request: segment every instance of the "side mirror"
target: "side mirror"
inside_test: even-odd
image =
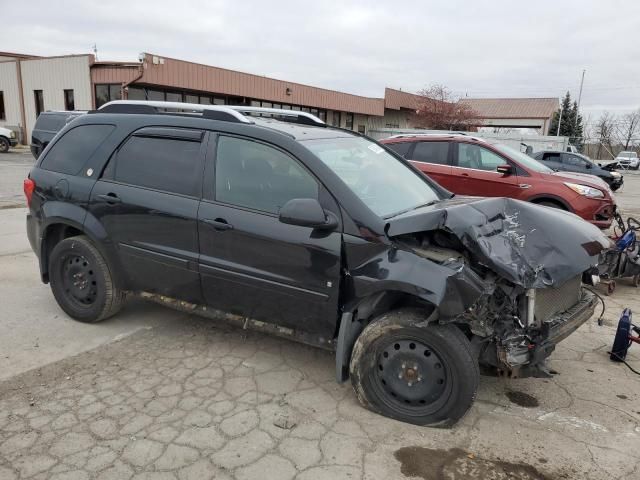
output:
[[[324,211],[320,204],[316,199],[304,198],[290,200],[284,204],[279,213],[279,221],[286,224],[302,226],[323,230],[331,230],[336,228],[338,224],[338,219],[332,213]]]
[[[506,165],[500,165],[496,167],[496,171],[504,175],[510,175],[514,173],[514,171],[513,166],[509,164],[504,164]]]

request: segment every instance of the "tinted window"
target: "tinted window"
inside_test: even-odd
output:
[[[496,171],[496,166],[508,164],[508,162],[500,156],[487,149],[474,144],[458,143],[458,167],[470,168],[489,171]]]
[[[67,116],[66,115],[54,114],[42,113],[38,118],[35,125],[35,129],[44,131],[57,132],[65,125]]]
[[[435,164],[448,164],[448,142],[418,142],[412,156],[412,160]]]
[[[551,152],[547,153],[544,153],[542,157],[543,162],[544,161],[561,162],[561,154],[557,152]]]
[[[90,157],[115,128],[113,125],[83,125],[72,129],[65,133],[63,137],[56,141],[44,159],[41,165],[44,169],[66,174],[73,175],[78,174],[86,162]]]
[[[199,152],[201,144],[199,142],[153,137],[133,136],[118,150],[113,178],[119,182],[186,195],[197,195],[202,169]]]
[[[6,118],[4,102],[4,98],[3,93],[4,92],[0,91],[0,120],[5,120]]]
[[[386,144],[386,146],[398,154],[406,158],[407,155],[411,147],[412,143],[410,142],[403,142],[399,143],[396,143]]]
[[[216,161],[215,199],[222,202],[276,214],[287,201],[296,198],[318,198],[318,185],[310,174],[288,155],[276,149],[260,143],[231,137],[219,137]]]

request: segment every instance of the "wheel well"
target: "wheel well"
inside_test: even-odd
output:
[[[42,278],[46,284],[49,280],[49,271],[48,273],[49,256],[54,247],[61,241],[67,238],[80,235],[84,233],[79,229],[70,225],[64,224],[54,224],[47,227],[43,237],[43,242],[41,250]]]
[[[546,203],[550,203],[555,205],[559,208],[564,210],[568,210],[568,209],[565,204],[558,200],[553,198],[549,198],[543,197],[541,198],[537,198],[533,200],[531,200],[531,202],[537,204]]]

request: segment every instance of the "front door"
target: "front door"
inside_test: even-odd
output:
[[[317,334],[330,338],[334,333],[337,315],[340,272],[341,228],[329,232],[281,223],[278,218],[279,209],[289,200],[296,198],[317,198],[325,209],[340,214],[335,201],[307,170],[291,155],[270,145],[246,138],[220,135],[216,142],[211,142],[202,203],[199,210],[200,270],[205,301],[213,307],[255,319]]]
[[[522,195],[523,187],[519,184],[516,167],[503,157],[483,146],[476,144],[457,142],[456,146],[455,163],[453,168],[459,187],[455,192],[465,195],[492,197],[503,197],[518,198]],[[512,164],[514,174],[502,174],[496,170],[498,166]]]
[[[106,232],[107,238],[117,250],[129,287],[134,290],[146,291],[197,303],[202,302],[197,263],[198,251],[197,216],[204,164],[203,131],[154,127],[139,130],[129,137],[113,155],[101,178],[97,181],[91,193],[89,209],[91,221],[98,221]]]

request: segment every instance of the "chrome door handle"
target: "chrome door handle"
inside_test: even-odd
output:
[[[519,184],[518,187],[524,189],[532,188],[531,187],[531,185],[529,184]]]

